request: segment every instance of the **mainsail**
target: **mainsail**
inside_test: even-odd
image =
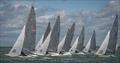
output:
[[[115,16],[115,21],[114,21],[110,34],[109,42],[107,52],[112,53],[114,54],[116,50],[117,39],[118,33],[118,15]]]
[[[84,26],[83,26],[78,40],[77,51],[82,51],[84,47],[83,45],[84,43],[84,39],[85,35]]]
[[[96,35],[94,30],[92,37],[87,44],[83,51],[85,52],[89,52],[97,50],[96,49]]]
[[[30,15],[29,13],[28,19],[26,24],[25,33],[24,44],[23,45],[22,52],[21,53],[25,55],[33,54],[31,53],[35,50],[35,46],[36,34],[36,18],[34,8],[35,7],[31,6]]]
[[[57,19],[51,33],[50,42],[48,47],[48,51],[57,52],[57,47],[59,42],[60,32],[60,16],[57,16]]]
[[[24,26],[19,36],[14,45],[10,51],[8,55],[11,56],[18,56],[22,53],[21,52],[23,46],[25,34],[24,35],[25,31],[25,26]]]
[[[103,42],[102,44],[96,53],[98,55],[102,55],[106,53],[107,47],[109,42],[110,34],[110,30],[107,35],[106,36],[106,37]]]
[[[38,43],[37,44],[35,48],[36,52],[37,51],[46,38],[48,35],[50,31],[51,27],[50,26],[50,22],[49,22],[46,30],[44,34],[43,36],[42,34],[42,37]]]
[[[65,43],[62,49],[65,51],[69,51],[70,47],[71,48],[70,44],[71,46],[71,42],[73,38],[74,34],[75,27],[75,23],[74,22],[70,29],[69,28],[65,39]]]

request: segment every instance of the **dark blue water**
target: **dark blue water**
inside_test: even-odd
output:
[[[120,54],[116,54],[115,56],[117,57],[99,57],[93,54],[83,55],[79,55],[65,56],[46,56],[32,57],[27,58],[29,57],[10,57],[3,54],[5,54],[9,52],[10,48],[0,48],[0,63],[120,63]]]

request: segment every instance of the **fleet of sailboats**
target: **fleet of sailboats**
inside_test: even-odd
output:
[[[49,22],[45,32],[40,39],[36,45],[35,46],[36,38],[36,20],[35,11],[33,6],[31,6],[30,15],[29,13],[28,19],[21,32],[15,43],[10,51],[7,55],[10,56],[20,56],[37,55],[60,55],[64,54],[63,55],[67,53],[73,54],[77,53],[82,52],[85,54],[86,52],[89,53],[93,53],[97,55],[104,55],[109,53],[114,54],[115,54],[117,42],[118,28],[118,18],[117,14],[116,17],[112,27],[110,31],[108,31],[108,33],[100,47],[97,51],[96,53],[96,33],[94,29],[93,34],[92,36],[85,47],[84,49],[84,45],[85,33],[84,25],[82,28],[80,35],[77,37],[71,47],[71,44],[72,40],[73,40],[75,28],[75,23],[73,23],[71,27],[68,30],[66,34],[62,39],[61,41],[59,40],[60,36],[60,16],[57,16],[56,22],[55,23],[52,29],[51,30],[50,22]]]

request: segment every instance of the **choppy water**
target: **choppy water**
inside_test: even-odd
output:
[[[11,49],[9,48],[0,48],[0,63],[120,63],[120,54],[119,54],[114,55],[117,57],[99,57],[95,55],[91,54],[85,55],[79,55],[65,56],[47,56],[33,57],[35,58],[31,57],[27,58],[28,57],[10,57],[3,54],[9,53],[7,52]]]

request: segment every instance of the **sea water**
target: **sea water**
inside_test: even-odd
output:
[[[61,56],[45,56],[31,57],[11,57],[4,55],[7,54],[9,52],[10,48],[1,47],[0,50],[0,63],[120,63],[120,54],[113,55],[115,56],[114,57],[112,56],[108,57],[106,56],[100,57],[96,55],[92,54],[88,54],[84,55],[80,54],[73,55]]]

